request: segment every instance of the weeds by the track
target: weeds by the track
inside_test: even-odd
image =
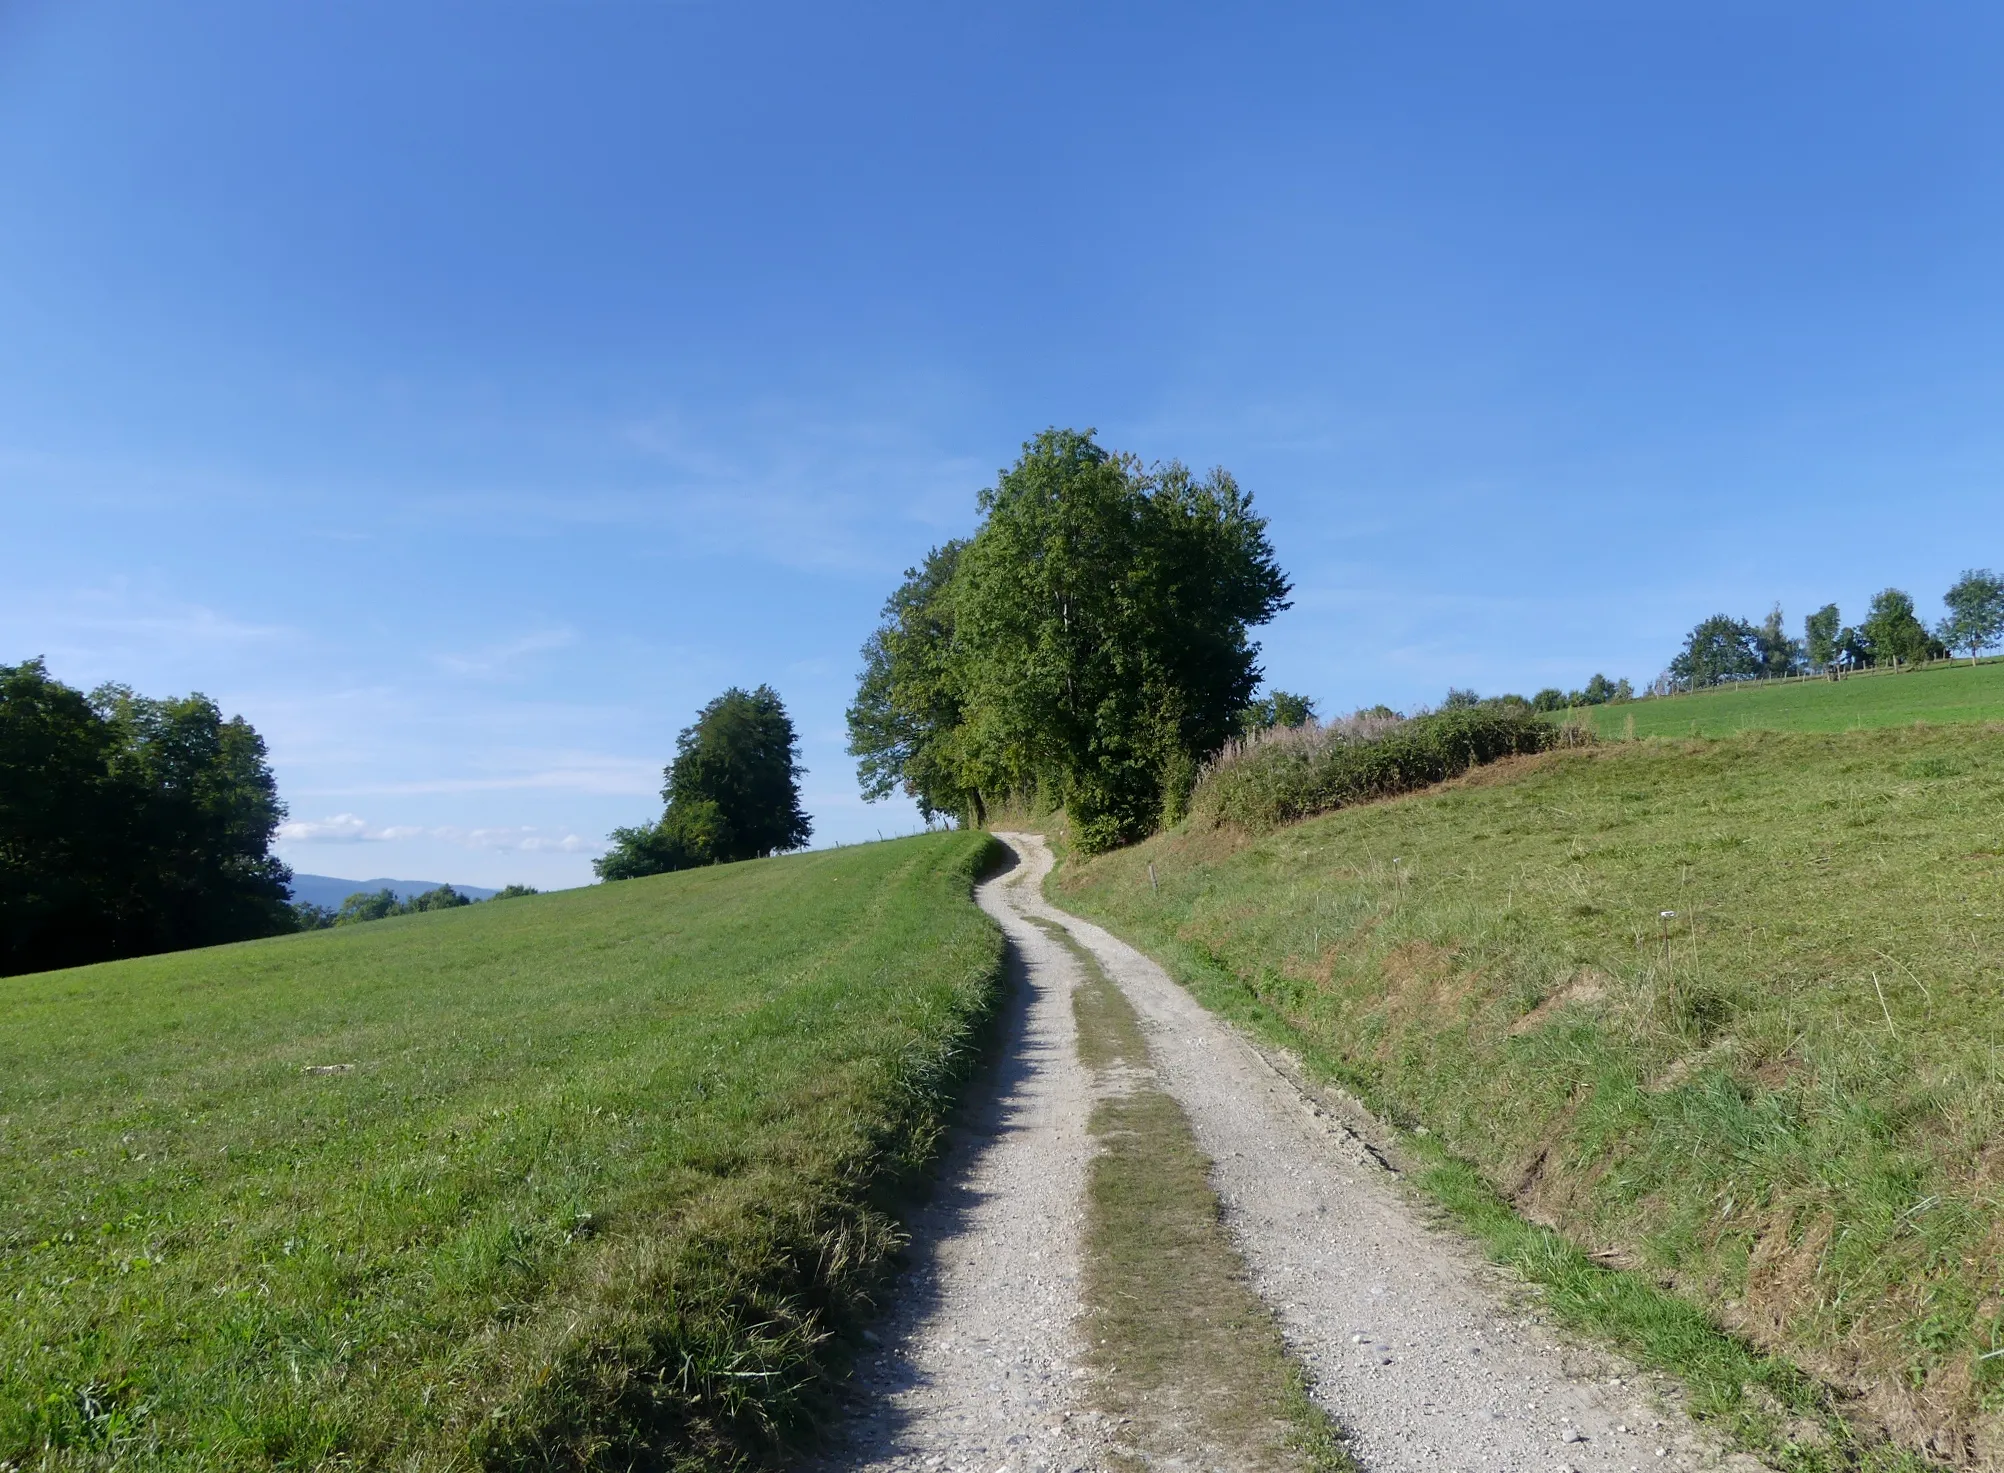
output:
[[[1189,802],[1190,822],[1201,829],[1232,825],[1259,833],[1310,815],[1418,789],[1503,757],[1544,751],[1577,734],[1531,715],[1473,709],[1447,711],[1408,720],[1367,717],[1262,732],[1231,745],[1203,768]]]
[[[1877,1438],[1953,1462],[1989,1456],[2004,1427],[2004,1277],[1996,1247],[2004,1105],[1995,980],[2004,965],[2004,746],[1974,727],[1633,743],[1506,764],[1426,794],[1347,810],[1256,839],[1186,832],[1070,868],[1053,881],[1062,900],[1148,948],[1213,1006],[1260,1026],[1392,1120],[1465,1164],[1493,1197],[1690,1310],[1682,1320],[1796,1364],[1830,1387],[1851,1434],[1825,1441],[1837,1458],[1894,1456]],[[1698,1384],[1710,1374],[1677,1333],[1636,1329]],[[1605,1315],[1660,1301],[1614,1297]],[[1777,1394],[1755,1377],[1747,1407]],[[1774,1453],[1755,1421],[1742,1434]]]

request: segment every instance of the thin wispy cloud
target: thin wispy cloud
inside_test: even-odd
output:
[[[277,836],[281,843],[343,845],[393,842],[420,838],[437,840],[477,850],[535,853],[590,854],[602,852],[604,845],[574,833],[553,833],[531,825],[505,825],[468,828],[454,825],[376,825],[353,813],[339,813],[321,820],[289,821],[280,826]]]
[[[512,773],[375,781],[347,785],[306,787],[296,790],[301,797],[344,797],[474,793],[536,790],[606,796],[653,796],[661,786],[663,765],[660,759],[606,757],[579,759],[552,766]]]
[[[569,628],[554,628],[530,633],[513,640],[467,652],[435,654],[432,658],[437,667],[453,675],[476,678],[507,674],[512,667],[533,656],[552,652],[574,645],[578,639],[577,631]]]
[[[284,624],[243,619],[210,605],[155,592],[126,578],[50,596],[44,592],[27,593],[17,581],[14,595],[0,595],[0,630],[18,626],[30,626],[50,649],[87,659],[141,645],[174,649],[267,646],[302,638],[299,630]]]

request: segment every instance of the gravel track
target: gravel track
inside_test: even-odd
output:
[[[1080,1406],[1079,1257],[1093,1081],[1077,1060],[1070,1003],[1078,964],[1029,918],[1057,922],[1091,953],[1139,1012],[1160,1082],[1184,1108],[1252,1277],[1364,1469],[1515,1470],[1580,1473],[1762,1468],[1745,1455],[1728,1455],[1674,1406],[1674,1390],[1607,1355],[1563,1340],[1539,1322],[1534,1302],[1455,1234],[1435,1227],[1361,1135],[1126,942],[1045,902],[1040,888],[1052,859],[1039,835],[1000,834],[1020,863],[980,887],[977,898],[1008,934],[1016,983],[999,1070],[947,1158],[942,1188],[913,1224],[915,1261],[882,1328],[882,1345],[857,1369],[854,1414],[818,1470],[1065,1470],[1101,1468],[1107,1439]]]
[[[1535,1307],[1459,1236],[1433,1226],[1360,1134],[1296,1085],[1236,1031],[1203,1008],[1149,958],[1098,926],[1051,907],[1028,881],[1016,893],[1026,912],[1061,923],[1122,989],[1140,1014],[1160,1078],[1187,1113],[1199,1145],[1214,1161],[1213,1183],[1256,1282],[1314,1383],[1316,1397],[1350,1434],[1352,1452],[1364,1469],[1571,1470],[1582,1473],[1763,1466],[1744,1455],[1723,1455],[1698,1427],[1665,1401],[1663,1388],[1611,1356],[1564,1341],[1537,1322]],[[1052,862],[1039,836],[1003,835],[1040,879]]]
[[[851,1385],[853,1406],[835,1443],[814,1468],[830,1470],[974,1470],[1091,1469],[1100,1464],[1089,1418],[1072,1416],[1084,1354],[1077,1338],[1083,1195],[1093,1145],[1087,1133],[1094,1083],[1077,1056],[1072,998],[1079,966],[1057,941],[1020,917],[1024,883],[1033,895],[1043,873],[1020,864],[980,885],[976,900],[1008,933],[1012,977],[1000,1056],[981,1097],[954,1133],[933,1198],[911,1223],[913,1260],[877,1333],[881,1345],[860,1364]]]

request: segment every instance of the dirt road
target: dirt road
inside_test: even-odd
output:
[[[1055,939],[1021,919],[1024,883],[1034,890],[1043,873],[1021,864],[981,886],[978,900],[1010,937],[1011,991],[997,1071],[949,1146],[945,1182],[912,1225],[914,1262],[877,1334],[883,1345],[857,1369],[852,1410],[839,1444],[817,1468],[905,1473],[909,1470],[1082,1469],[1098,1466],[1094,1439],[1077,1410],[1076,1382],[1084,1375],[1078,1336],[1081,1204],[1089,1155],[1090,1081],[1077,1056],[1072,1002],[1078,965]]]
[[[1742,1457],[1721,1458],[1706,1436],[1618,1360],[1565,1342],[1537,1322],[1533,1307],[1459,1238],[1435,1227],[1363,1141],[1142,955],[1100,928],[1050,907],[1040,891],[1051,857],[1037,835],[1002,834],[1020,863],[980,889],[980,902],[1007,932],[1021,980],[995,1095],[948,1161],[950,1186],[914,1230],[920,1262],[884,1330],[884,1348],[858,1374],[859,1407],[842,1451],[822,1467],[853,1469],[1080,1469],[1104,1466],[1106,1439],[1081,1410],[1079,1195],[1089,1167],[1091,1086],[1076,1057],[1070,1003],[1080,964],[1035,923],[1062,925],[1118,985],[1140,1016],[1155,1069],[1209,1157],[1226,1221],[1258,1287],[1362,1467],[1611,1473],[1760,1465]]]

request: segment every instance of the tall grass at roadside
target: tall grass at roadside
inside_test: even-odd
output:
[[[427,1468],[735,1467],[767,1460],[811,1424],[840,1329],[865,1311],[899,1238],[885,1205],[929,1157],[999,986],[1000,934],[968,901],[992,840],[955,833],[707,869],[245,945],[0,981],[0,1464],[28,1468],[351,1466]]]
[[[1678,742],[1647,740],[1558,755],[1501,779],[1351,809],[1264,835],[1175,834],[1060,872],[1057,898],[1151,949],[1211,1003],[1248,1019],[1474,1174],[1466,1179],[1605,1263],[1624,1264],[1730,1331],[1828,1381],[1861,1434],[1813,1446],[1786,1418],[1756,1416],[1775,1388],[1731,1385],[1731,1359],[1642,1325],[1644,1300],[1596,1290],[1591,1309],[1711,1386],[1707,1405],[1800,1466],[1839,1467],[1860,1456],[1874,1426],[1928,1455],[1989,1466],[2004,1459],[2004,998],[2004,745],[1995,729],[1972,727]]]
[[[1229,745],[1201,771],[1190,802],[1190,820],[1201,829],[1232,825],[1258,832],[1317,813],[1426,786],[1504,756],[1538,752],[1577,738],[1575,728],[1559,728],[1532,715],[1477,708],[1441,712],[1410,719],[1362,714],[1346,720],[1262,731]]]

